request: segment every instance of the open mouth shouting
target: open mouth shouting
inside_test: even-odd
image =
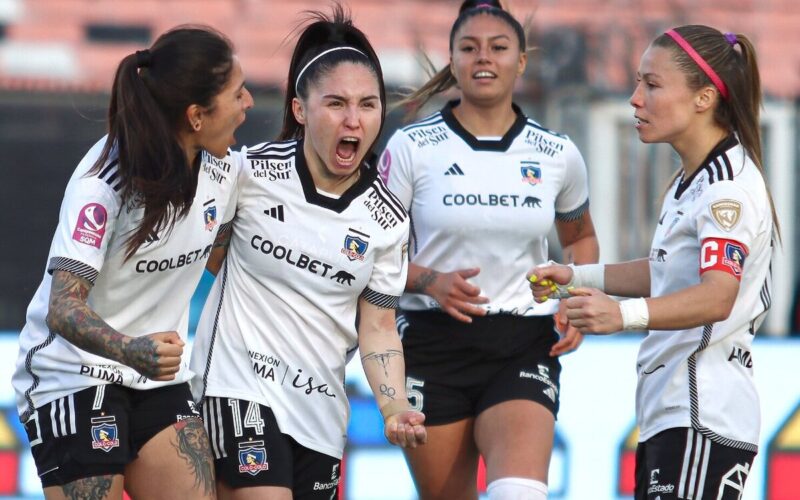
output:
[[[357,153],[360,142],[358,138],[350,136],[344,137],[338,142],[335,153],[337,163],[343,167],[350,167],[354,165],[357,157]]]

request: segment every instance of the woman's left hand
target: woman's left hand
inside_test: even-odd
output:
[[[563,299],[559,305],[559,310],[554,314],[555,326],[561,337],[551,348],[549,355],[555,357],[575,351],[580,345],[584,338],[583,334],[570,324],[567,318],[566,311],[566,305]]]
[[[424,425],[425,415],[420,412],[412,410],[406,410],[387,417],[384,422],[384,433],[389,442],[404,448],[415,448],[419,445],[425,444],[427,437],[427,433]]]

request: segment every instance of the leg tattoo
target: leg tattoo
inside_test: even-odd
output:
[[[215,491],[215,482],[213,466],[213,458],[210,452],[210,444],[204,426],[199,418],[189,418],[173,424],[177,431],[177,442],[174,446],[180,456],[186,460],[187,464],[195,479],[195,486],[203,489],[206,495],[212,495]]]
[[[62,491],[65,497],[70,500],[102,500],[107,496],[112,485],[112,480],[113,476],[109,475],[105,476],[98,476],[80,479],[62,486]]]

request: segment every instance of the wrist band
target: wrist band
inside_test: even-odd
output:
[[[411,405],[409,403],[407,399],[400,399],[396,400],[393,400],[386,404],[380,407],[380,411],[384,419],[384,420],[394,415],[411,409]]]
[[[634,299],[624,300],[619,303],[620,310],[622,318],[623,330],[646,330],[649,323],[649,311],[645,297]]]
[[[567,287],[584,287],[595,288],[604,291],[605,289],[604,282],[605,264],[594,264],[578,265],[571,264],[567,265],[573,270],[573,277]]]

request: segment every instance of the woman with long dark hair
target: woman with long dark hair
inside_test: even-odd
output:
[[[527,62],[525,32],[519,22],[496,1],[465,1],[450,33],[450,63],[407,100],[417,104],[457,84],[461,99],[447,103],[443,109],[394,133],[380,162],[389,186],[411,215],[410,265],[402,307],[403,346],[406,353],[407,389],[416,408],[425,412],[430,445],[405,451],[422,499],[477,499],[477,472],[480,455],[486,465],[489,498],[546,498],[548,468],[553,444],[555,416],[558,410],[560,364],[556,356],[577,347],[581,337],[573,328],[560,340],[553,327],[558,301],[537,305],[531,298],[524,277],[532,265],[548,262],[547,235],[555,225],[566,262],[587,263],[597,262],[598,246],[589,211],[587,176],[583,160],[573,141],[530,120],[513,101],[513,89]]]
[[[552,282],[570,287],[577,296],[566,301],[568,321],[583,332],[605,334],[626,330],[649,331],[641,345],[638,358],[637,417],[640,437],[636,455],[636,499],[659,497],[707,499],[740,498],[757,450],[760,419],[759,400],[753,380],[752,341],[771,304],[771,258],[779,233],[778,222],[763,172],[759,120],[762,96],[755,49],[747,37],[696,24],[668,30],[654,40],[641,58],[631,102],[640,139],[646,143],[669,143],[680,157],[680,168],[665,195],[649,258],[608,265],[539,267],[532,271],[534,297],[541,301],[552,292]],[[632,298],[619,302],[605,294]]]
[[[109,133],[87,153],[68,182],[43,281],[29,307],[13,381],[20,416],[30,440],[32,452],[47,498],[122,498],[123,488],[136,498],[211,498],[215,497],[213,467],[207,435],[191,399],[188,381],[192,376],[182,355],[187,333],[189,304],[219,229],[234,214],[228,205],[234,181],[224,158],[253,100],[244,86],[243,72],[227,37],[208,27],[180,26],[160,36],[150,48],[126,56],[117,68],[109,108]]]
[[[289,69],[283,129],[278,142],[269,142],[244,150],[239,157],[237,210],[227,251],[201,317],[192,358],[192,368],[200,375],[193,388],[202,409],[213,448],[220,498],[329,499],[336,495],[350,412],[344,386],[345,364],[358,347],[366,374],[384,419],[385,436],[394,444],[413,447],[425,441],[424,415],[410,409],[405,393],[403,351],[395,326],[395,307],[407,275],[408,216],[368,163],[385,116],[385,93],[379,60],[368,40],[338,5],[331,17],[317,12],[299,36]]]

